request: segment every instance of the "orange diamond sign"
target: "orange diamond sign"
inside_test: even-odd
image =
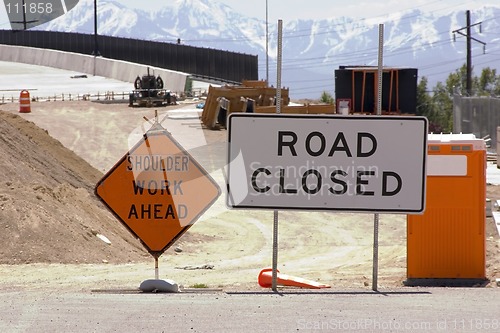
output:
[[[165,130],[161,127],[148,131],[138,143],[124,156],[117,163],[96,185],[95,193],[103,202],[132,233],[139,238],[150,253],[161,254],[175,242],[217,199],[220,194],[220,189],[217,184],[208,174],[178,142]]]

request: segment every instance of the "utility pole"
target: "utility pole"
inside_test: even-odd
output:
[[[269,84],[269,33],[268,14],[268,0],[266,0],[266,80],[268,86]]]
[[[94,0],[94,49],[93,54],[95,57],[100,56],[100,53],[98,47],[98,25],[97,27],[98,21],[97,4],[97,0]]]
[[[26,9],[26,5],[24,0],[22,2],[23,21],[23,26],[24,30],[27,30],[26,12],[25,7]]]
[[[456,30],[452,31],[454,42],[455,40],[455,33],[459,34],[466,37],[467,41],[467,48],[466,69],[467,73],[466,82],[466,92],[469,97],[472,93],[472,60],[471,41],[473,40],[483,45],[483,53],[485,53],[485,49],[486,43],[479,40],[471,36],[471,27],[479,25],[481,33],[481,22],[471,24],[470,16],[470,12],[468,9],[466,12],[466,26]],[[466,34],[463,33],[462,30],[466,30]]]

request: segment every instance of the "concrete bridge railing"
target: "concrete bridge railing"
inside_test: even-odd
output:
[[[179,93],[184,91],[189,74],[145,65],[93,56],[47,49],[18,46],[0,45],[0,61],[16,62],[50,67],[79,72],[87,74],[105,77],[127,82],[133,82],[137,76],[141,76],[147,73],[147,68],[150,67],[150,72],[161,76],[164,82],[166,89]],[[133,87],[131,84],[131,91]]]

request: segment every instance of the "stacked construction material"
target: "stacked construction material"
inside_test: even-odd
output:
[[[280,113],[289,114],[335,114],[335,109],[334,105],[330,104],[307,104],[305,105],[291,105],[283,106]],[[263,107],[255,107],[255,113],[276,113],[276,106],[265,106]]]
[[[209,87],[208,96],[203,109],[202,118],[202,122],[208,129],[218,129],[225,126],[227,116],[233,112],[254,112],[259,106],[271,106],[275,105],[276,97],[276,88],[268,87],[267,81],[243,81],[242,86]],[[288,89],[282,89],[281,93],[282,99],[282,105],[286,106],[289,102],[289,93]]]

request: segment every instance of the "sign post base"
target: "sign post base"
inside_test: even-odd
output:
[[[139,288],[142,292],[151,293],[175,293],[180,292],[179,286],[175,281],[167,279],[168,280],[154,279],[149,279],[142,282]]]

